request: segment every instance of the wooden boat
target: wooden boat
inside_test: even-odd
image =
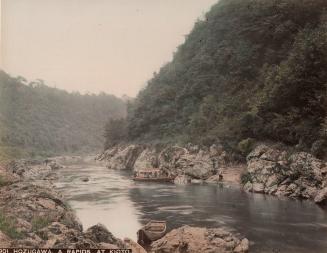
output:
[[[135,173],[133,179],[135,181],[141,181],[158,182],[170,182],[174,180],[172,178],[168,176],[163,174],[163,172],[159,169],[148,169],[146,170],[140,170],[136,172]]]
[[[165,221],[161,221],[151,220],[142,228],[137,232],[138,242],[141,245],[149,245],[150,243],[163,237],[166,233],[167,226]]]

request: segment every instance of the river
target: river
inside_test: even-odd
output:
[[[136,231],[150,219],[167,220],[169,230],[183,225],[214,227],[226,227],[231,230],[235,229],[251,241],[250,252],[297,253],[306,253],[310,252],[321,253],[327,252],[327,211],[320,208],[310,201],[301,201],[247,193],[234,186],[212,185],[198,185],[178,186],[171,184],[146,183],[134,182],[129,172],[108,170],[104,165],[92,163],[77,162],[66,164],[64,169],[58,170],[59,178],[55,185],[63,193],[81,221],[85,229],[97,223],[102,223],[116,236],[120,238],[128,237],[136,240]],[[89,178],[89,182],[82,182],[85,177]]]

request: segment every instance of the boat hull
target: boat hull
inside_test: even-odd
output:
[[[138,243],[141,245],[147,245],[151,244],[151,242],[155,241],[163,237],[166,233],[166,223],[164,222],[155,222],[151,221],[137,232],[138,239]],[[154,225],[158,228],[153,227],[153,223]]]
[[[135,181],[150,182],[171,182],[174,181],[170,178],[144,178],[134,177],[133,180]]]

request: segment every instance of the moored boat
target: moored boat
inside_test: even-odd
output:
[[[170,177],[164,174],[163,173],[160,169],[147,169],[145,170],[140,170],[135,172],[133,179],[135,181],[142,181],[159,182],[170,182],[174,180]]]
[[[167,226],[165,221],[161,221],[151,220],[142,228],[137,232],[138,242],[141,245],[149,245],[150,243],[163,237],[166,233]]]

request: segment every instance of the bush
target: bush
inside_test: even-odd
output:
[[[7,185],[7,180],[1,176],[0,177],[0,187]]]
[[[32,220],[32,230],[35,231],[39,230],[49,225],[50,223],[50,219],[47,217],[34,217]]]
[[[242,154],[243,155],[245,156],[249,154],[252,150],[254,146],[255,141],[251,138],[248,138],[243,140],[238,143],[238,149]]]
[[[250,173],[248,172],[244,172],[246,173],[242,173],[241,176],[241,182],[244,186],[247,182],[251,182],[252,184],[252,177]]]

